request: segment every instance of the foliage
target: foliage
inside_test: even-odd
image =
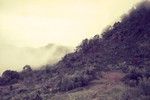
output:
[[[62,76],[60,81],[58,82],[57,86],[60,91],[68,91],[79,87],[83,87],[88,85],[91,80],[95,79],[95,75],[92,75],[94,74],[90,72],[92,71],[87,70],[80,72],[81,71],[76,71],[74,74],[70,75],[66,75]]]
[[[18,72],[9,70],[5,70],[7,71],[4,71],[1,78],[0,79],[0,85],[8,85],[12,84],[17,83],[20,78],[20,76]]]
[[[6,99],[15,98],[33,99],[33,97],[38,98],[45,98],[58,93],[59,92],[66,92],[76,88],[87,86],[92,81],[100,76],[102,71],[107,71],[120,70],[126,74],[122,81],[128,87],[126,91],[123,91],[122,100],[139,100],[137,99],[144,100],[149,100],[150,92],[149,94],[150,88],[149,83],[150,73],[149,75],[150,67],[150,27],[150,9],[145,5],[150,4],[148,1],[144,2],[134,9],[120,21],[111,26],[105,30],[101,36],[97,35],[90,39],[86,39],[82,41],[81,45],[78,46],[75,52],[68,54],[62,58],[59,62],[52,66],[48,65],[45,69],[36,70],[32,70],[31,65],[26,65],[23,69],[23,71],[19,73],[14,71],[5,71],[0,79],[0,85],[9,85],[7,86],[13,85],[10,90],[5,90],[1,89],[2,91],[0,97],[4,98],[9,97]],[[20,77],[24,78],[19,84],[20,86],[15,85],[14,83],[17,83]],[[38,90],[41,94],[36,94]],[[117,93],[122,94],[120,91]],[[116,94],[115,97],[119,95]]]

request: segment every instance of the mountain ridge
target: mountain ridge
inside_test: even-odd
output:
[[[128,15],[125,15],[121,21],[116,23],[112,26],[107,29],[103,32],[102,36],[98,35],[89,40],[87,39],[83,40],[81,44],[77,47],[75,52],[67,54],[57,63],[53,65],[45,65],[44,69],[38,70],[33,70],[29,65],[25,66],[24,70],[20,73],[9,71],[4,72],[0,80],[1,88],[3,88],[1,94],[2,99],[6,98],[8,99],[10,98],[16,100],[23,97],[23,100],[40,100],[44,99],[59,100],[118,100],[149,100],[150,98],[150,61],[150,28],[149,30],[150,22],[150,10],[148,5],[150,5],[150,1],[144,1],[133,9],[132,9]],[[92,84],[96,83],[97,85]],[[7,83],[7,85],[4,84]]]

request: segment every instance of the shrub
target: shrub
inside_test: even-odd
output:
[[[143,70],[143,72],[141,69],[141,73],[132,73],[132,72],[126,75],[124,79],[125,84],[130,85],[128,86],[133,86],[135,87],[130,87],[126,86],[128,87],[127,91],[124,92],[123,98],[125,98],[122,100],[127,100],[126,98],[130,99],[131,100],[136,100],[134,99],[138,98],[138,100],[149,100],[150,96],[150,80],[148,72]]]
[[[91,77],[89,75],[85,74],[78,74],[76,73],[72,75],[67,75],[63,76],[57,85],[58,89],[61,91],[68,91],[74,89],[78,87],[82,87],[88,85],[88,84],[91,80]]]
[[[125,92],[124,90],[124,93],[122,95],[122,99],[120,100],[149,100],[150,98],[150,79],[146,79],[146,78],[143,80],[144,79],[140,80],[140,81],[138,86],[134,87],[127,87]]]
[[[141,99],[140,94],[141,96],[139,89],[135,88],[129,88],[131,87],[126,88],[126,89],[123,93],[121,97],[123,98],[120,100],[141,100],[140,97]]]
[[[23,79],[26,78],[31,77],[33,73],[32,69],[30,65],[26,65],[23,67],[23,71],[21,72],[21,76]]]
[[[6,80],[5,82],[4,78],[0,77],[0,85],[5,85],[5,84]]]
[[[32,69],[30,65],[26,65],[23,67],[23,71],[27,72],[31,72],[32,70]]]
[[[150,79],[144,78],[140,80],[139,83],[138,87],[141,91],[142,94],[147,96],[148,94],[150,97]]]
[[[17,83],[20,78],[20,74],[17,72],[16,71],[6,70],[7,71],[3,72],[2,77],[0,79],[0,85],[8,85],[12,84]]]
[[[19,73],[15,71],[7,70],[4,72],[3,71],[2,77],[6,78],[15,79],[19,79],[20,77]]]
[[[37,94],[35,98],[32,100],[43,100],[41,96],[38,94]]]
[[[122,79],[124,83],[130,85],[130,86],[134,86],[138,85],[140,78],[142,78],[143,77],[141,73],[138,73],[135,72],[127,74],[123,79]]]

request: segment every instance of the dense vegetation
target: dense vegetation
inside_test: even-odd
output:
[[[43,69],[39,70],[32,70],[29,65],[25,66],[23,71],[18,73],[14,71],[5,71],[0,79],[0,85],[5,86],[3,85],[11,86],[9,92],[0,93],[2,99],[7,99],[14,98],[12,99],[23,98],[26,100],[31,99],[31,98],[36,100],[44,98],[49,98],[53,97],[55,93],[62,92],[64,93],[77,88],[87,86],[92,81],[96,79],[101,79],[102,72],[107,71],[120,71],[126,74],[122,81],[127,88],[125,91],[122,91],[121,100],[149,100],[150,98],[150,38],[150,7],[149,9],[150,1],[146,1],[141,4],[135,8],[131,10],[129,14],[124,16],[121,21],[116,23],[108,28],[103,32],[102,36],[96,35],[91,40],[86,39],[82,41],[81,45],[79,45],[74,53],[67,54],[61,61],[54,65],[49,65],[43,66]],[[24,84],[20,89],[13,89],[13,83]]]

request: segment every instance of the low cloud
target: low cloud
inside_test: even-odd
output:
[[[53,64],[57,62],[59,60],[66,54],[72,51],[73,49],[70,47],[61,46],[52,44],[49,44],[49,45],[42,47],[38,48],[24,47],[18,47],[10,45],[1,45],[0,48],[0,73],[1,73],[5,70],[10,69],[19,71],[22,70],[22,67],[27,64],[32,66],[33,68],[37,68],[43,65],[48,64]]]

